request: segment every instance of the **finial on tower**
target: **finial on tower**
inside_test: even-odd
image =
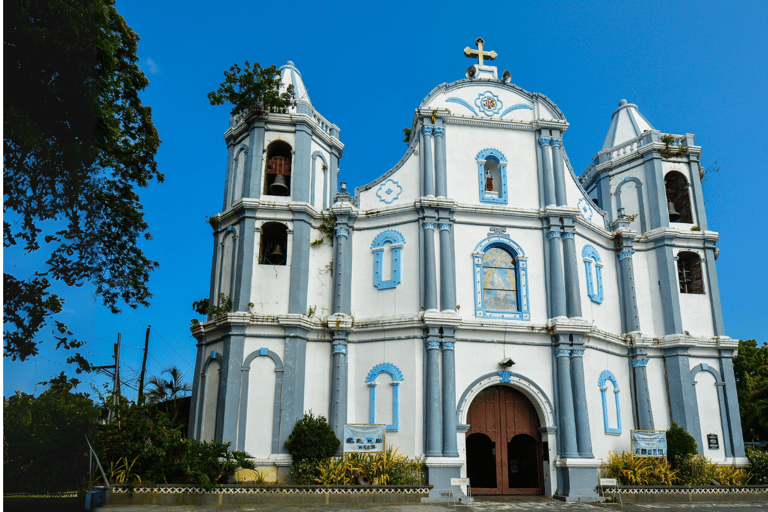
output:
[[[469,47],[464,48],[464,56],[471,58],[478,58],[478,65],[483,66],[485,57],[489,60],[494,60],[498,54],[494,51],[483,51],[484,41],[480,36],[476,41],[477,49],[472,49]]]

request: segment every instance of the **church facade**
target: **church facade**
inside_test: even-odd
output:
[[[484,60],[495,58],[479,41],[464,53],[478,59],[461,80],[434,88],[415,111],[406,153],[389,171],[350,194],[337,172],[343,149],[338,128],[314,110],[298,69],[290,61],[279,70],[284,88],[293,84],[296,100],[284,115],[232,120],[224,136],[229,152],[222,212],[211,219],[215,236],[209,300],[231,296],[232,311],[193,326],[197,352],[189,436],[200,440],[220,439],[252,454],[258,466],[276,467],[283,476],[291,462],[284,444],[296,421],[308,411],[325,416],[340,439],[345,424],[386,424],[386,443],[410,456],[425,457],[434,500],[467,491],[451,485],[451,478],[470,478],[473,493],[542,494],[579,502],[595,499],[599,465],[610,451],[631,450],[631,430],[665,430],[674,421],[694,436],[703,455],[722,463],[745,463],[733,368],[737,342],[724,334],[716,269],[718,234],[708,229],[699,173],[700,149],[691,134],[667,134],[654,129],[633,104],[622,101],[613,113],[603,149],[577,178],[562,142],[567,118],[547,96],[522,90]]]

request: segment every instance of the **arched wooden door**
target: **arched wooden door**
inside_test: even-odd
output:
[[[470,407],[467,420],[470,426],[466,438],[467,472],[473,494],[543,494],[542,443],[538,416],[531,402],[520,392],[508,386],[494,386],[485,389],[474,399]]]

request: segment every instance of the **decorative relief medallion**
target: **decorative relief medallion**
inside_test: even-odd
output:
[[[381,183],[376,193],[380,200],[381,201],[390,204],[398,199],[403,190],[402,186],[396,181],[390,178]]]
[[[475,105],[481,112],[490,117],[492,117],[500,112],[503,106],[503,103],[498,96],[489,91],[487,91],[480,94],[475,101]]]
[[[582,196],[577,203],[577,207],[578,207],[582,216],[588,220],[591,220],[593,215],[593,209],[589,206],[589,202],[584,198]]]

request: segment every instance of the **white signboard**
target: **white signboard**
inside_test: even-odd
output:
[[[385,441],[386,425],[380,424],[345,424],[344,429],[343,452],[383,452],[385,449]]]
[[[646,456],[665,457],[667,453],[666,431],[636,431],[631,431],[632,445],[633,452],[638,456]]]

